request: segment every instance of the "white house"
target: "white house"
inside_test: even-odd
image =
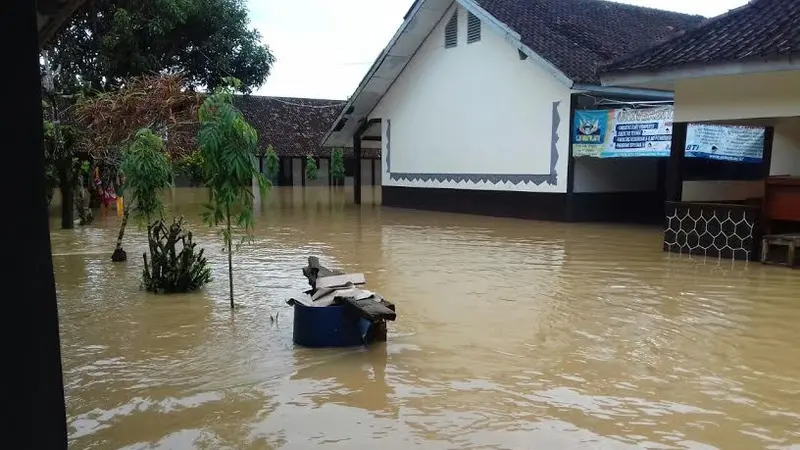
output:
[[[613,99],[621,100],[671,101],[673,93],[646,89],[601,87],[595,70],[601,63],[700,23],[703,18],[599,0],[417,0],[407,14],[403,24],[362,81],[324,139],[323,146],[354,146],[357,156],[363,146],[380,146],[382,155],[382,202],[388,206],[555,220],[607,219],[616,214],[638,210],[644,205],[663,207],[663,159],[591,160],[571,157],[570,143],[572,111],[582,103]],[[356,202],[360,200],[360,189],[356,189]]]

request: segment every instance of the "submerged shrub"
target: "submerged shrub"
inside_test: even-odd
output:
[[[196,291],[211,280],[211,273],[204,255],[204,249],[197,249],[197,244],[193,243],[192,233],[185,231],[183,218],[175,218],[169,228],[164,220],[158,220],[148,226],[149,258],[147,253],[144,253],[143,283],[146,290],[157,293],[183,293]]]

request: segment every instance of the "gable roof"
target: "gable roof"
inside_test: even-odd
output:
[[[800,0],[753,0],[748,4],[712,19],[701,26],[686,32],[674,35],[671,39],[656,45],[622,57],[601,68],[602,73],[635,71],[653,72],[665,69],[673,69],[683,66],[755,61],[765,61],[782,59],[800,54]]]
[[[317,157],[329,157],[332,149],[325,149],[320,145],[322,138],[333,122],[344,105],[344,100],[336,100],[248,95],[246,96],[237,96],[235,102],[245,118],[258,132],[259,148],[265,149],[272,144],[278,156],[293,157],[305,157],[310,154]],[[344,148],[345,157],[352,156],[352,148]],[[364,156],[374,156],[371,151],[364,149]]]
[[[596,70],[599,65],[645,46],[663,40],[679,31],[695,27],[705,19],[701,17],[601,0],[476,0],[477,4],[520,35],[522,43],[560,70],[575,83],[598,84],[599,80]]]
[[[600,0],[454,0],[416,0],[396,33],[369,70],[325,136],[323,144],[331,146],[342,145],[348,141],[400,75],[415,53],[453,4],[457,3],[480,18],[486,25],[502,35],[505,39],[570,87],[576,84],[600,84],[595,70],[601,63],[666,37],[677,31],[695,26],[704,20],[701,16],[692,16]]]

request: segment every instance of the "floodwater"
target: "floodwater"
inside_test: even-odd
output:
[[[234,255],[237,311],[228,310],[226,268],[220,237],[198,220],[204,190],[179,189],[169,193],[176,212],[187,216],[212,263],[215,281],[200,293],[177,296],[154,296],[138,290],[145,236],[133,226],[125,238],[129,262],[115,265],[109,261],[117,230],[117,216],[99,217],[92,227],[61,231],[54,216],[52,238],[59,302],[70,442],[73,449],[616,449],[778,449],[800,449],[800,271],[661,253],[659,229],[636,227],[547,223],[350,205],[344,192],[310,189],[275,189],[259,208],[254,242]],[[309,350],[292,345],[292,312],[284,301],[307,283],[299,270],[312,253],[328,265],[365,273],[369,287],[397,304],[399,320],[390,326],[389,343],[364,349]]]

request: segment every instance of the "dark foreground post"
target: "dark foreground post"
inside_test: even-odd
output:
[[[1,274],[5,323],[2,342],[5,365],[4,391],[7,397],[5,408],[9,422],[4,425],[23,440],[22,447],[34,449],[67,449],[67,433],[60,350],[57,306],[50,243],[45,188],[41,91],[39,69],[37,16],[34,1],[4,2],[0,28],[5,30],[0,45],[5,62],[3,71],[9,91],[7,104],[3,111],[4,163],[6,175],[0,178],[0,185],[6,201],[2,232],[5,264]]]

